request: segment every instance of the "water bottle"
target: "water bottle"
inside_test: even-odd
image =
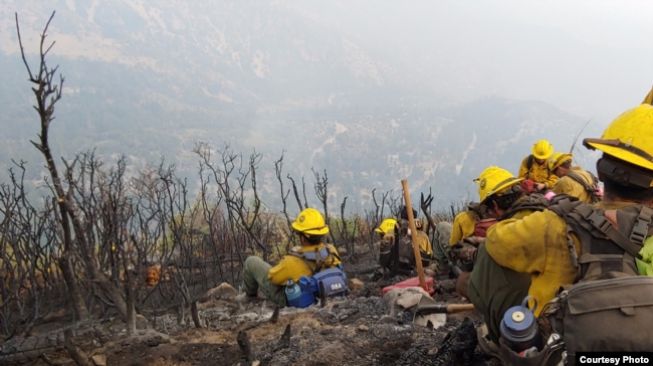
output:
[[[518,353],[532,347],[541,348],[541,337],[538,330],[538,326],[534,314],[528,307],[528,301],[529,297],[526,297],[521,305],[511,307],[505,312],[500,325],[500,330],[501,336],[512,350]]]
[[[296,283],[289,279],[286,284],[285,289],[285,293],[288,305],[298,307],[298,301],[300,300],[302,293],[300,286]]]

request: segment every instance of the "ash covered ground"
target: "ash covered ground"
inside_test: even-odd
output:
[[[474,326],[479,323],[478,316],[472,312],[447,315],[446,323],[437,329],[413,324],[414,313],[400,308],[393,313],[381,294],[382,287],[399,281],[407,277],[376,279],[370,274],[356,274],[359,267],[369,266],[370,262],[348,267],[351,277],[360,281],[346,298],[331,299],[323,306],[317,304],[305,309],[286,308],[275,310],[271,303],[262,299],[241,304],[234,300],[235,290],[218,291],[201,305],[200,314],[205,324],[203,329],[195,328],[191,320],[180,324],[176,314],[166,314],[149,318],[146,330],[140,330],[137,336],[127,336],[123,323],[116,319],[77,326],[73,342],[88,355],[93,365],[356,365],[499,365],[496,361],[484,358],[477,347]],[[41,328],[24,337],[17,337],[0,348],[0,359],[4,364],[75,365],[62,345],[62,330],[51,325],[52,329]],[[466,301],[453,292],[454,282],[445,276],[435,280],[438,290],[433,298],[438,302],[459,303]]]

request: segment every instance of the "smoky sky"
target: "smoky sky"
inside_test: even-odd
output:
[[[375,50],[397,68],[397,77],[420,84],[445,98],[462,100],[491,95],[509,98],[545,101],[584,117],[602,118],[611,117],[640,102],[653,83],[653,48],[647,40],[653,35],[653,3],[647,1],[405,1],[290,2],[290,6],[313,17],[316,21]]]

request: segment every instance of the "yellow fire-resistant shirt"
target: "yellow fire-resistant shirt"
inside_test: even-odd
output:
[[[306,252],[314,252],[326,247],[330,255],[324,259],[324,268],[328,268],[333,267],[341,263],[336,248],[330,244],[320,244],[316,245],[298,246],[291,248],[291,255],[285,255],[278,264],[269,269],[268,276],[270,282],[276,285],[285,285],[290,278],[295,283],[303,276],[312,276],[315,269],[315,262],[309,261],[301,257]]]
[[[422,253],[428,255],[429,257],[432,256],[433,252],[431,243],[429,238],[427,234],[421,230],[417,230],[416,240],[419,248]]]
[[[455,216],[452,226],[451,233],[449,241],[449,245],[453,246],[461,240],[468,237],[473,235],[477,218],[477,215],[471,211],[467,210],[459,213]]]
[[[564,176],[559,179],[551,189],[557,194],[566,194],[570,196],[578,198],[581,202],[592,203],[592,198],[589,192],[584,187],[584,186],[573,178],[568,176]],[[590,173],[578,167],[574,167],[570,170],[577,175],[581,179],[589,186],[594,186],[594,179]]]
[[[533,162],[529,171],[528,166],[530,155],[522,160],[519,170],[519,178],[529,179],[537,183],[541,183],[545,184],[547,188],[552,188],[558,179],[558,177],[549,171],[547,160],[542,164],[538,164],[536,160],[533,157]]]
[[[534,313],[537,317],[546,303],[554,298],[558,289],[564,285],[572,284],[575,279],[576,273],[567,244],[566,222],[552,211],[546,210],[533,213],[521,219],[507,219],[496,224],[489,229],[485,244],[488,254],[500,265],[518,272],[531,273],[531,285],[529,289],[529,295],[538,303]],[[606,209],[616,209],[634,204],[622,202],[602,203],[595,204],[597,208]],[[576,253],[580,256],[580,244],[577,238],[572,235]],[[530,305],[534,305],[532,299]]]

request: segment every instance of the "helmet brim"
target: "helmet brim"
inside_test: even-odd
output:
[[[550,158],[553,154],[553,152],[549,152],[551,153],[541,155],[534,153],[533,152],[533,156],[537,159],[542,160],[546,160]]]
[[[612,146],[604,144],[597,142],[589,142],[589,141],[585,144],[594,149],[599,150],[607,154],[616,158],[648,170],[653,170],[653,162],[643,157],[632,152],[628,151],[616,146]]]
[[[489,192],[487,194],[483,200],[484,201],[491,196],[500,192],[510,187],[519,183],[525,179],[526,178],[517,178],[515,177],[502,183]]]
[[[326,226],[320,228],[308,229],[303,229],[298,225],[294,222],[291,225],[294,230],[298,232],[310,235],[317,235],[315,236],[325,235],[329,233],[329,228],[330,227]]]

